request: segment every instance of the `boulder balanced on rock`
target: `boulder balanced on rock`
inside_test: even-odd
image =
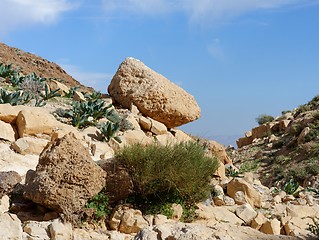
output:
[[[127,58],[120,66],[112,80],[108,88],[109,94],[119,103],[125,107],[130,108],[131,104],[135,104],[141,113],[158,121],[164,124],[169,128],[176,127],[198,119],[200,116],[200,109],[194,97],[178,86],[146,66],[139,60],[132,58]]]

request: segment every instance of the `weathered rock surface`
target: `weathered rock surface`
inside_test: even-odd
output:
[[[0,121],[0,139],[1,139],[12,142],[16,140],[18,136],[17,132],[13,126],[11,124]]]
[[[29,171],[27,174],[24,196],[32,201],[52,209],[59,213],[64,213],[67,217],[79,210],[85,205],[88,200],[101,191],[105,184],[105,172],[93,162],[88,151],[71,133],[62,138],[58,139],[47,146],[41,154],[39,159],[39,163],[36,168],[36,171]]]
[[[15,214],[5,213],[1,214],[0,215],[0,239],[3,240],[22,240],[22,231],[21,222]]]
[[[169,128],[171,128],[182,125],[200,118],[200,110],[193,96],[192,96],[175,84],[171,82],[163,76],[157,73],[146,66],[140,61],[133,58],[127,58],[120,66],[112,80],[108,88],[108,91],[113,98],[122,105],[129,109],[132,103],[138,108],[141,113],[154,119],[164,124]]]
[[[150,227],[145,228],[137,234],[134,238],[134,240],[155,240],[153,239],[162,240],[166,239],[193,240],[215,240],[219,239],[228,240],[237,240],[241,239],[248,240],[276,240],[287,239],[296,240],[299,238],[285,236],[281,236],[267,235],[249,227],[245,227],[228,224],[227,223],[221,224],[216,224],[213,226],[209,226],[202,224],[187,224],[178,222],[176,223],[167,223]]]
[[[18,173],[13,171],[8,171],[10,172],[0,172],[0,197],[1,199],[4,195],[9,194],[16,184],[20,183],[22,179]]]
[[[11,148],[15,150],[17,152],[23,155],[30,154],[35,154],[39,155],[43,150],[46,145],[47,145],[48,141],[48,140],[36,138],[26,137],[22,137],[24,138],[20,138],[16,141],[11,144]]]

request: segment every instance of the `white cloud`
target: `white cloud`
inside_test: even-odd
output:
[[[319,0],[120,0],[102,0],[104,9],[111,13],[113,10],[116,15],[120,12],[140,14],[148,14],[150,15],[167,13],[172,12],[186,12],[192,22],[204,24],[203,23],[209,24],[228,20],[241,15],[252,11],[261,10],[274,9],[284,7],[302,7],[319,4]]]
[[[75,5],[71,4],[68,0],[2,0],[1,3],[0,26],[0,33],[4,34],[5,33],[18,28],[22,26],[26,26],[34,24],[46,24],[54,22],[57,20],[61,13],[65,12],[72,9]]]
[[[99,91],[103,93],[107,93],[107,88],[113,76],[112,74],[104,73],[91,72],[87,72],[82,70],[77,66],[69,64],[61,63],[58,64],[71,76],[82,84],[86,86],[92,87],[97,91]],[[67,60],[59,60],[64,62]]]

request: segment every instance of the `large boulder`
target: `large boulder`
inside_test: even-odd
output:
[[[24,196],[34,202],[42,205],[59,213],[64,213],[66,217],[71,217],[73,213],[81,209],[86,203],[90,199],[102,190],[105,184],[106,173],[98,166],[93,161],[90,156],[89,152],[71,132],[62,138],[57,139],[46,147],[40,155],[38,164],[35,171],[30,170],[27,174]]]
[[[108,88],[109,94],[119,103],[125,107],[130,108],[133,103],[138,108],[141,113],[158,121],[164,124],[169,128],[176,127],[198,119],[200,116],[200,109],[194,97],[178,86],[168,80],[168,79],[146,66],[139,60],[132,58],[126,58],[117,71]]]

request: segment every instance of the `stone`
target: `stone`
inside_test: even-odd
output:
[[[233,197],[236,204],[241,205],[247,203],[247,200],[244,192],[242,191],[237,191],[234,196],[235,197]]]
[[[109,223],[110,226],[112,230],[117,230],[123,233],[129,234],[138,232],[143,228],[148,226],[148,222],[144,219],[140,210],[136,210],[125,206],[119,206],[114,212],[111,217]]]
[[[152,143],[153,141],[151,138],[147,137],[143,131],[141,130],[129,130],[125,132],[124,131],[123,138],[125,139],[125,143],[128,145],[137,144],[147,145]]]
[[[164,124],[169,128],[176,127],[188,123],[197,119],[200,117],[200,110],[193,96],[192,96],[175,84],[146,66],[139,60],[132,58],[126,58],[119,67],[108,88],[108,92],[115,100],[126,108],[130,108],[132,103],[137,106],[137,107],[142,114],[158,121]]]
[[[252,136],[248,137],[244,137],[240,138],[237,140],[236,139],[236,144],[238,148],[241,148],[248,145],[252,144],[253,140]]]
[[[1,214],[0,215],[0,228],[1,230],[0,235],[0,239],[7,240],[22,240],[22,231],[21,222],[17,216],[18,215],[7,213],[3,213]]]
[[[245,137],[248,137],[246,138],[252,137],[252,131],[248,131],[246,132],[245,133]]]
[[[219,162],[219,165],[215,173],[213,174],[216,176],[220,178],[221,179],[225,179],[226,177],[226,170],[225,165],[221,162]]]
[[[29,170],[26,177],[26,184],[24,190],[24,197],[53,210],[59,213],[63,213],[67,218],[72,216],[74,212],[80,210],[86,203],[90,199],[102,190],[105,184],[106,173],[98,166],[92,160],[88,151],[74,135],[71,133],[66,135],[62,138],[50,143],[43,151],[39,157],[39,162],[35,171]]]
[[[260,208],[262,205],[262,199],[261,194],[257,191],[248,183],[244,180],[240,178],[235,178],[228,183],[227,188],[227,193],[230,197],[234,198],[237,191],[242,191],[245,195],[247,201],[251,206]]]
[[[176,129],[171,129],[170,131],[178,142],[185,142],[194,141],[192,137],[191,137],[187,134],[181,130],[174,128]]]
[[[55,80],[50,80],[52,81],[47,81],[47,82],[49,86],[51,91],[58,89],[59,89],[58,92],[62,97],[63,95],[64,97],[65,93],[69,93],[69,88],[64,84]]]
[[[310,130],[310,129],[309,127],[305,127],[301,132],[298,137],[297,142],[299,146],[302,142],[303,142],[305,137],[309,134]]]
[[[168,145],[176,144],[177,142],[173,135],[169,132],[165,133],[167,134],[157,135],[154,137],[155,141],[161,145],[165,146]]]
[[[112,159],[114,156],[114,150],[110,147],[108,143],[104,142],[93,142],[95,143],[91,144],[91,152],[93,156],[91,157],[95,160],[93,161],[105,160]],[[92,151],[94,147],[94,149],[96,150]],[[93,154],[94,152],[94,156]]]
[[[54,240],[69,240],[73,239],[72,234],[73,236],[73,232],[71,223],[62,223],[60,219],[55,219],[48,227],[48,228],[51,238],[49,239]]]
[[[278,193],[275,197],[274,195],[273,201],[276,205],[277,204],[282,202],[282,199],[280,195]]]
[[[10,197],[9,199],[8,195],[4,195],[0,200],[0,214],[4,213],[9,211],[10,203]]]
[[[181,205],[179,204],[173,203],[172,206],[173,213],[171,219],[177,221],[179,221],[182,216],[183,212],[183,209]]]
[[[286,131],[286,130],[291,122],[293,121],[291,120],[283,120],[279,122],[279,131]]]
[[[37,108],[35,107],[31,109],[33,110],[22,110],[18,113],[16,122],[19,135],[20,139],[21,138],[28,135],[36,136],[38,134],[43,134],[50,135],[54,129],[58,128],[63,124],[59,122],[59,121],[55,119],[53,115],[49,114],[46,110],[42,108]]]
[[[279,220],[275,218],[271,220],[269,220],[262,225],[260,229],[260,231],[266,234],[280,235],[281,225]]]
[[[250,226],[255,229],[258,230],[260,229],[263,224],[267,222],[268,219],[260,212],[258,212],[257,216],[251,221]]]
[[[36,221],[28,221],[24,223],[24,225],[23,229],[24,233],[28,234],[27,237],[28,235],[27,239],[33,238],[32,239],[50,240],[50,238],[47,231],[48,231],[48,226],[52,223],[50,222],[44,221],[40,222]]]
[[[140,116],[139,119],[139,123],[142,129],[146,131],[151,131],[152,124],[151,119],[143,116]]]
[[[17,184],[21,182],[22,179],[18,173],[14,171],[10,171],[6,172],[0,172],[0,198],[1,198],[5,195],[10,194],[13,189]]]
[[[28,137],[22,137],[24,138],[20,138],[11,144],[11,148],[20,154],[24,155],[29,154],[33,154],[38,155],[42,152],[44,148],[48,143],[50,141],[43,139]]]
[[[133,130],[140,130],[141,128],[138,121],[133,114],[128,114],[125,119],[127,122],[133,126]]]
[[[224,198],[224,196],[220,195],[219,196],[213,197],[214,204],[217,206],[221,206],[225,205]]]
[[[4,171],[5,172],[10,171],[14,171],[18,173],[21,177],[23,182],[25,177],[26,173],[29,169],[35,169],[38,162],[38,156],[36,155],[28,155],[24,156],[15,152],[11,150],[9,145],[7,144],[0,143],[0,171]]]
[[[73,100],[83,102],[87,101],[86,100],[86,99],[83,94],[79,91],[74,91]]]
[[[230,223],[234,225],[242,225],[244,222],[233,213],[227,209],[223,207],[214,207],[210,205],[206,205],[202,203],[195,205],[199,208],[195,211],[198,215],[199,219],[211,220],[212,219],[217,221],[218,222],[225,222]]]
[[[1,139],[12,142],[15,141],[18,137],[17,131],[16,130],[11,124],[1,121],[0,122],[0,139]]]
[[[14,124],[15,124],[18,113],[23,109],[32,109],[31,107],[23,106],[24,105],[13,106],[9,104],[0,104],[0,120],[7,123]]]
[[[232,161],[227,154],[225,150],[225,147],[221,144],[215,141],[211,140],[208,142],[207,149],[212,155],[217,157],[217,160],[218,158],[220,162],[226,165],[227,164],[232,164]]]
[[[83,136],[87,136],[90,139],[98,141],[102,141],[104,138],[103,134],[101,132],[98,128],[93,126],[90,126],[86,128],[81,132]]]
[[[224,196],[224,199],[223,199],[226,206],[231,206],[235,205],[235,200],[232,198],[228,196]]]
[[[252,139],[261,138],[265,137],[266,136],[271,133],[271,130],[269,125],[267,124],[263,124],[259,126],[252,129]]]
[[[168,220],[167,216],[161,214],[157,214],[155,215],[154,216],[154,221],[153,219],[154,225],[161,225],[170,221]]]
[[[107,173],[105,189],[109,198],[110,203],[120,201],[118,200],[123,200],[130,196],[134,191],[133,187],[134,188],[132,179],[129,173],[126,168],[125,168],[118,163],[114,161],[104,161],[100,163],[98,163],[101,168]]]
[[[257,216],[257,212],[253,209],[251,205],[247,203],[246,203],[242,205],[241,205],[236,208],[236,215],[241,219],[248,225],[250,224],[253,219]]]
[[[167,127],[162,123],[150,118],[151,122],[151,128],[150,130],[153,134],[158,135],[166,134],[167,132]]]

